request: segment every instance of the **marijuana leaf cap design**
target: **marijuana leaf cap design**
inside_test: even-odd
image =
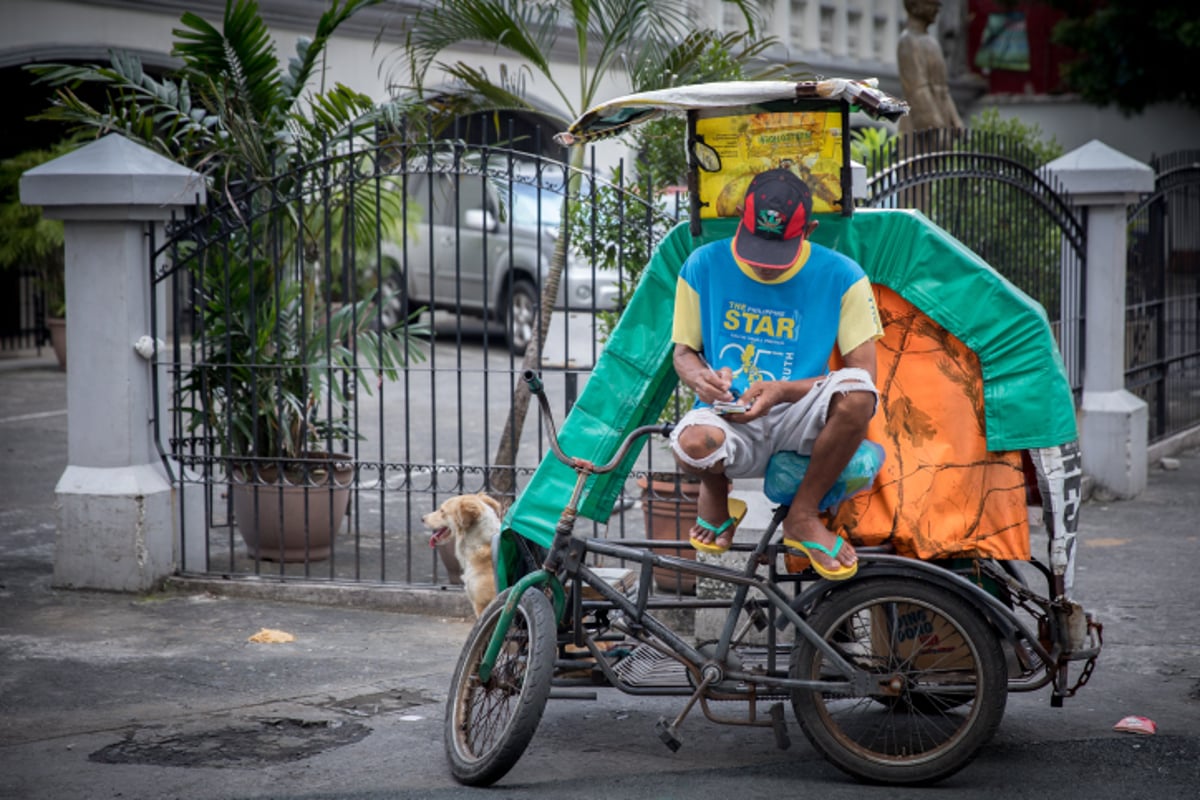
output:
[[[773,209],[765,209],[757,213],[755,235],[761,235],[767,233],[783,236],[784,218],[782,214]]]

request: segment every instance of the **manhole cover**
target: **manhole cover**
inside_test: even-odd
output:
[[[325,707],[356,716],[367,717],[385,713],[399,711],[435,701],[421,695],[420,693],[403,690],[386,690],[335,701],[326,705]]]
[[[89,755],[89,761],[113,764],[141,764],[184,767],[207,766],[213,767],[240,766],[300,760],[334,748],[360,741],[370,733],[370,728],[356,722],[280,718],[252,721],[211,730],[160,735],[141,730],[130,733],[124,741],[103,748]]]

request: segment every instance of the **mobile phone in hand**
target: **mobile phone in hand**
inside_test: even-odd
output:
[[[745,413],[749,407],[745,404],[738,402],[717,401],[712,404],[713,410],[718,414],[723,415]]]

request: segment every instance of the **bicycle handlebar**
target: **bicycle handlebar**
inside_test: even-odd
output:
[[[603,465],[597,465],[592,462],[566,455],[561,449],[553,417],[541,378],[533,369],[523,371],[523,378],[530,391],[538,398],[540,408],[550,430],[550,442],[551,450],[559,461],[573,469],[593,474],[602,474],[613,471],[624,458],[633,444],[643,436],[654,433],[659,433],[665,436],[669,435],[675,427],[673,423],[640,426],[632,431],[623,441],[617,452],[610,461]]]
[[[528,387],[532,393],[540,397],[544,394],[544,388],[539,375],[533,370],[524,370],[523,377]]]

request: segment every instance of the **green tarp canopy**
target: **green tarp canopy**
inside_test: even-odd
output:
[[[823,214],[812,239],[847,255],[862,265],[871,281],[891,288],[967,345],[981,361],[988,449],[998,451],[1050,447],[1077,440],[1074,402],[1063,364],[1043,309],[953,237],[916,211],[863,209],[850,216]],[[693,249],[713,240],[733,236],[737,219],[706,220],[701,238],[691,236],[686,222],[675,227],[656,248],[639,284],[574,407],[560,429],[560,442],[565,453],[601,464],[608,461],[631,430],[656,421],[676,385],[671,337],[674,295],[679,269]],[[552,541],[555,524],[573,489],[576,474],[548,453],[506,516],[505,527],[547,548]],[[619,470],[592,479],[578,510],[582,516],[605,523],[641,449],[634,447]]]

